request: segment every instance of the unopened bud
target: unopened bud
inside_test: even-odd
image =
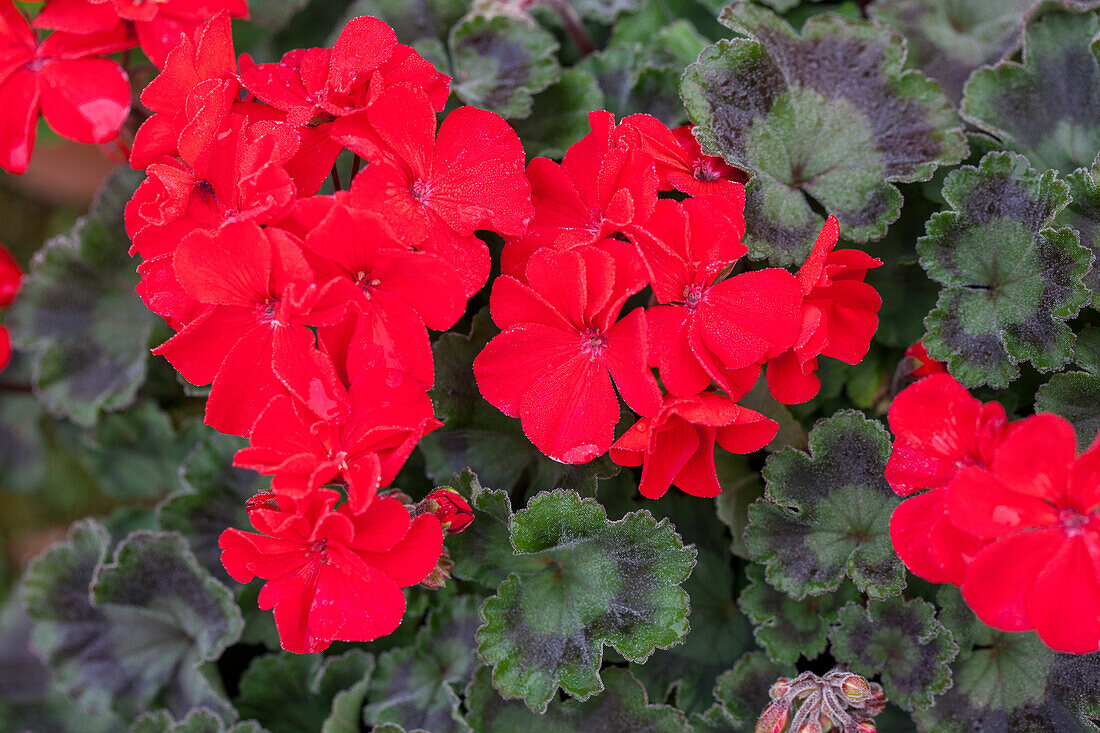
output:
[[[771,699],[776,700],[785,696],[790,689],[790,680],[786,678],[779,678],[774,682],[769,691]]]
[[[872,696],[872,690],[870,684],[862,677],[858,675],[852,674],[845,678],[841,685],[841,689],[844,695],[850,702],[855,703],[864,701]]]
[[[873,721],[861,721],[857,726],[859,733],[877,733],[877,729]]]
[[[468,502],[458,493],[449,489],[437,489],[429,494],[417,507],[417,514],[424,513],[430,513],[437,517],[445,531],[451,534],[456,534],[467,528],[474,518],[474,514]]]
[[[246,511],[249,513],[258,509],[278,510],[279,508],[277,504],[274,492],[270,491],[261,491],[246,500]]]
[[[784,729],[789,719],[790,713],[789,705],[779,701],[774,701],[767,706],[758,721],[754,729],[754,733],[781,733]]]
[[[450,572],[454,564],[446,548],[444,548],[436,565],[433,569],[419,584],[420,586],[430,590],[438,590],[443,588],[450,577]]]

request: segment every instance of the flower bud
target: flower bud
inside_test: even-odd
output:
[[[771,699],[776,700],[785,696],[790,689],[790,680],[786,678],[779,678],[774,682],[769,691]]]
[[[438,590],[443,588],[450,577],[450,572],[453,567],[454,563],[446,548],[444,548],[436,565],[433,569],[419,584],[419,586],[430,590]]]
[[[463,497],[453,490],[442,488],[430,493],[417,507],[417,514],[424,513],[430,513],[437,517],[445,531],[451,534],[462,532],[474,520],[474,514],[469,504]]]
[[[877,733],[877,729],[873,721],[861,721],[857,726],[857,730],[861,733]]]
[[[862,677],[858,675],[852,674],[847,676],[841,684],[841,691],[849,702],[856,703],[862,702],[872,696],[872,690],[870,684]]]
[[[246,500],[246,512],[251,512],[258,509],[263,509],[278,510],[279,508],[277,504],[274,492],[270,491],[261,491]]]
[[[790,708],[788,704],[778,701],[774,701],[767,706],[758,721],[754,729],[754,733],[781,733],[784,729],[789,719],[790,713]]]

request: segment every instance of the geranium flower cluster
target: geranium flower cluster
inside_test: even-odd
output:
[[[205,422],[221,431],[250,438],[235,463],[273,476],[272,490],[249,503],[251,521],[260,534],[230,528],[221,537],[224,565],[236,580],[266,579],[258,604],[273,612],[284,648],[297,652],[318,651],[334,640],[369,640],[394,631],[406,605],[401,590],[434,573],[441,558],[443,531],[437,513],[453,532],[465,525],[452,500],[440,499],[413,508],[378,491],[392,481],[421,437],[439,426],[427,391],[435,381],[428,331],[451,328],[489,276],[490,254],[475,229],[518,237],[533,213],[521,142],[504,120],[493,113],[466,107],[455,109],[437,126],[450,81],[409,47],[398,44],[392,28],[375,17],[350,20],[332,47],[291,51],[275,64],[236,58],[227,14],[205,23],[168,54],[163,73],[144,90],[141,100],[153,113],[136,135],[131,163],[149,174],[125,209],[133,254],[141,255],[139,294],[177,333],[157,348],[191,384],[210,385]],[[346,149],[368,164],[341,190],[334,163]],[[317,194],[331,170],[337,192]]]
[[[11,254],[4,246],[0,244],[0,310],[12,304],[21,285],[23,274],[17,262]],[[12,351],[9,331],[0,324],[0,371],[4,370],[10,362]]]
[[[893,512],[890,534],[896,551],[910,570],[929,581],[959,584],[965,600],[983,622],[1005,631],[1036,630],[1045,643],[1057,651],[1088,654],[1100,648],[1100,442],[1078,455],[1073,425],[1058,415],[1043,413],[1009,423],[999,403],[981,403],[947,373],[926,377],[899,393],[887,416],[897,438],[885,474],[897,494],[909,497]]]
[[[240,18],[248,15],[247,0],[48,0],[30,23],[12,0],[0,0],[0,103],[4,108],[5,124],[0,125],[0,169],[22,175],[29,165],[40,114],[58,135],[80,143],[99,144],[116,140],[131,111],[131,91],[128,71],[108,56],[140,46],[157,68],[162,67],[171,48],[220,10]],[[47,32],[43,41],[33,29]]]
[[[747,250],[741,240],[745,229],[743,175],[719,159],[703,154],[688,128],[671,130],[650,115],[633,115],[617,124],[609,112],[592,112],[591,132],[568,150],[561,164],[537,157],[526,168],[533,192],[534,216],[525,236],[508,239],[503,251],[502,274],[493,285],[490,314],[502,330],[477,357],[473,368],[482,396],[508,416],[518,417],[527,436],[547,456],[567,464],[585,463],[605,453],[622,466],[643,466],[640,493],[655,499],[673,485],[696,497],[720,494],[713,456],[715,442],[736,454],[757,451],[775,436],[778,424],[735,402],[752,389],[765,365],[770,392],[785,404],[804,402],[818,393],[817,360],[822,355],[855,364],[867,353],[882,300],[863,277],[881,262],[858,250],[834,250],[839,234],[836,218],[829,218],[808,259],[796,275],[775,267],[729,275]],[[613,434],[621,414],[617,394],[641,418],[616,441]],[[631,307],[631,298],[649,286],[651,305]]]

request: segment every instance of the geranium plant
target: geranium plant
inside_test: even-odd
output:
[[[10,509],[0,527],[10,552],[0,598],[0,729],[150,733],[348,731],[738,731],[810,733],[1100,730],[1100,331],[1091,324],[1100,232],[1100,4],[1081,0],[844,0],[420,0],[0,0],[0,162],[13,186],[1,190],[0,337],[0,488]],[[114,168],[81,211],[21,183],[57,173],[41,152],[62,139],[99,146]]]

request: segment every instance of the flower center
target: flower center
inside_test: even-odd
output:
[[[710,160],[695,160],[693,167],[693,175],[696,180],[706,182],[716,181],[722,176]]]
[[[329,564],[329,560],[327,552],[327,538],[314,541],[306,553],[306,558],[311,559],[316,556],[321,565],[325,565]]]
[[[47,56],[33,58],[22,66],[27,72],[37,72],[48,63],[52,59]]]
[[[594,327],[590,327],[581,334],[581,346],[582,352],[588,354],[591,359],[595,359],[599,357],[607,346],[607,340],[604,334]]]
[[[356,273],[354,277],[356,283],[364,293],[365,297],[369,300],[371,296],[370,288],[379,286],[381,281],[377,278],[370,278],[369,273],[361,270]]]
[[[264,303],[261,303],[257,305],[258,316],[261,321],[269,323],[276,320],[276,313],[278,301],[274,299],[270,299]]]
[[[1069,537],[1079,536],[1083,534],[1086,526],[1089,524],[1089,517],[1074,509],[1070,509],[1066,508],[1059,511],[1059,521],[1063,529]]]
[[[692,285],[684,287],[683,296],[685,305],[691,310],[695,310],[704,299],[704,288],[699,285]]]
[[[410,188],[410,193],[414,199],[421,203],[425,203],[431,193],[431,188],[429,184],[422,179],[415,180]]]
[[[348,456],[347,452],[343,450],[332,452],[329,456],[330,460],[334,462],[341,471],[346,471],[348,468]]]

